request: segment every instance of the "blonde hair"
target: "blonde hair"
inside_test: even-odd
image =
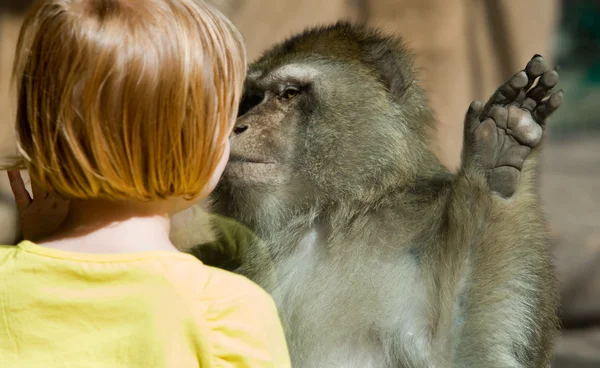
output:
[[[19,39],[13,75],[17,85],[18,98],[16,126],[21,163],[29,172],[32,180],[41,186],[71,198],[105,197],[119,199],[155,200],[178,196],[195,197],[202,191],[222,156],[225,141],[229,136],[235,120],[246,70],[246,54],[241,36],[227,18],[207,4],[193,0],[39,0],[26,17]]]

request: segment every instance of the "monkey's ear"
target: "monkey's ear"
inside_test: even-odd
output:
[[[402,51],[398,51],[388,47],[383,47],[379,45],[370,49],[370,57],[371,61],[379,73],[381,80],[394,98],[399,98],[403,96],[408,87],[409,79],[409,72],[410,68],[405,56]]]

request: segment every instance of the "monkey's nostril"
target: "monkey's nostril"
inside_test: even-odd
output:
[[[236,134],[236,135],[244,133],[248,128],[248,126],[246,125],[241,125],[234,127],[233,133]]]

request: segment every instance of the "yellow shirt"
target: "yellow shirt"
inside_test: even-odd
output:
[[[105,367],[181,368],[194,367],[290,367],[290,361],[280,321],[273,301],[265,291],[244,277],[205,265],[189,254],[158,252],[101,255],[65,252],[44,247],[25,241],[16,246],[0,246],[0,368]]]

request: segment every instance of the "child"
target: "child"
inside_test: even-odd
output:
[[[34,233],[33,225],[61,224],[55,229],[42,228],[16,247],[0,246],[0,368],[24,367],[290,367],[283,331],[273,301],[263,290],[243,277],[204,265],[193,256],[178,252],[169,240],[169,216],[210,195],[223,170],[229,155],[228,138],[235,120],[245,72],[245,53],[241,37],[226,18],[208,6],[193,0],[38,0],[24,22],[18,45],[14,73],[18,87],[17,128],[20,151],[34,187],[33,200],[28,196],[17,173],[10,176],[23,219]],[[50,197],[63,198],[70,202],[68,211],[58,211],[59,199],[49,211],[65,212],[65,218],[35,220]]]

